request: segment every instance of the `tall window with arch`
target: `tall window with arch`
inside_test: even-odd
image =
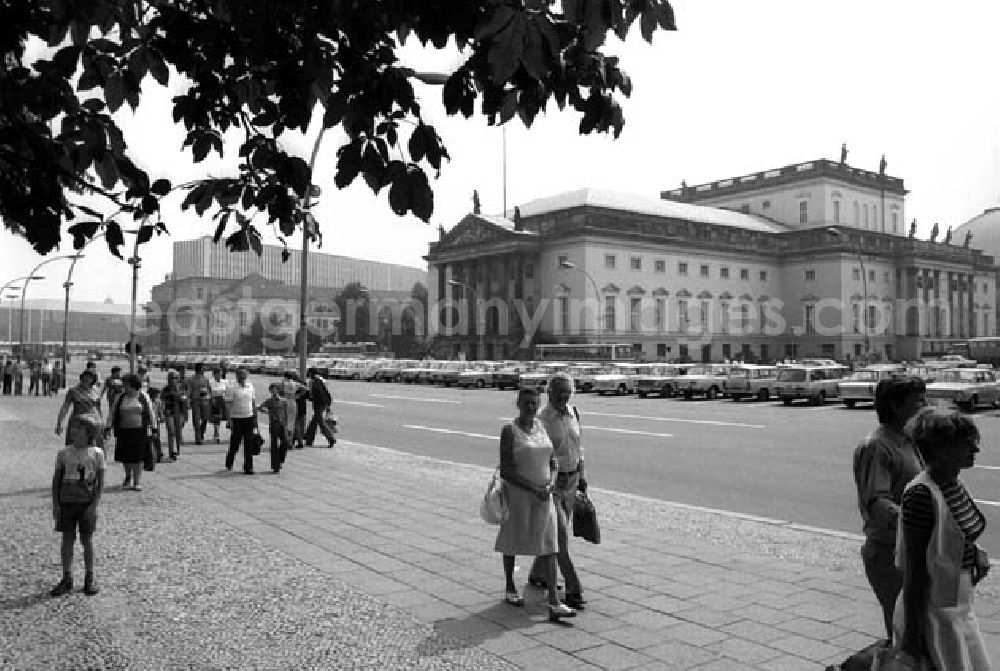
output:
[[[808,223],[808,201],[802,200],[799,204],[799,223],[802,224]]]

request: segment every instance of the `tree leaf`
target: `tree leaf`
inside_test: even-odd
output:
[[[104,88],[105,98],[110,112],[115,113],[122,105],[124,101],[124,82],[121,74],[116,72],[107,78]]]
[[[415,216],[428,223],[433,213],[433,192],[429,184],[425,173],[419,167],[415,166],[408,174],[408,183],[410,195],[410,208]]]
[[[161,178],[154,181],[150,188],[150,192],[158,196],[163,197],[167,195],[170,191],[172,186],[169,180]]]
[[[119,248],[124,244],[124,239],[122,231],[118,223],[113,220],[109,220],[105,225],[105,240],[111,253],[118,258],[122,258]]]
[[[142,245],[149,241],[152,237],[154,230],[154,226],[149,224],[140,226],[137,235],[137,245]]]
[[[426,140],[424,131],[425,127],[424,124],[419,124],[414,130],[411,135],[408,142],[408,150],[412,161],[417,162],[423,159],[426,153]]]
[[[335,183],[338,188],[342,189],[351,184],[357,176],[361,167],[360,142],[356,140],[341,147],[338,151],[337,171],[335,177]]]
[[[393,181],[389,191],[389,204],[394,213],[400,216],[404,216],[410,208],[410,193],[408,176],[405,173]]]

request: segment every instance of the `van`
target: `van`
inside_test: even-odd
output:
[[[777,394],[784,405],[789,405],[796,399],[806,399],[813,405],[823,405],[828,398],[837,398],[839,394],[838,384],[844,377],[847,369],[839,366],[786,365],[779,368],[775,385]]]

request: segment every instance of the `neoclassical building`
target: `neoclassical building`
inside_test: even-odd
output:
[[[808,356],[848,359],[868,354],[886,359],[915,358],[935,340],[996,334],[997,267],[993,258],[959,240],[924,241],[909,237],[903,227],[905,190],[902,180],[823,159],[661,193],[658,199],[585,188],[522,204],[513,220],[471,213],[429,246],[429,326],[441,355],[491,359],[529,357],[532,344],[552,342],[629,343],[644,360],[772,360]]]

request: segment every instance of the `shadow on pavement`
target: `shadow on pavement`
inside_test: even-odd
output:
[[[9,498],[21,496],[27,496],[35,494],[51,496],[51,486],[47,487],[5,492],[0,492],[0,499],[5,498]]]
[[[436,634],[428,638],[421,644],[421,648],[426,647],[425,654],[432,654],[441,648],[441,635],[451,642],[450,648],[455,649],[480,646],[488,641],[500,638],[520,629],[532,629],[547,621],[548,613],[545,601],[528,598],[525,607],[516,607],[500,602],[477,612],[471,612],[465,618],[447,618],[438,620],[432,624]],[[554,628],[573,628],[572,620],[562,620],[547,624]]]
[[[42,592],[30,595],[7,599],[0,600],[0,612],[23,610],[44,602],[50,601],[52,598],[46,590]]]

